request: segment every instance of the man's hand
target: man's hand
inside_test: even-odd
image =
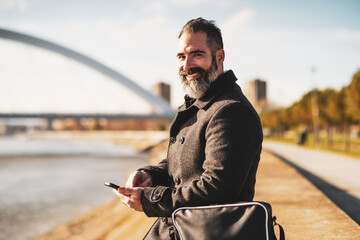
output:
[[[143,211],[142,206],[140,200],[143,189],[152,185],[152,180],[151,175],[145,172],[141,171],[136,171],[131,174],[130,175],[126,183],[126,187],[121,187],[117,190],[113,189],[113,193],[114,192],[116,196],[118,196],[125,205],[137,211]]]
[[[147,173],[142,171],[136,171],[131,174],[130,175],[126,183],[126,187],[148,187],[152,185],[152,179],[150,175],[150,174]]]
[[[117,190],[113,189],[113,191],[121,200],[125,205],[137,211],[143,211],[142,206],[140,200],[141,194],[144,188],[140,187],[133,187],[135,188],[127,187],[121,187]]]

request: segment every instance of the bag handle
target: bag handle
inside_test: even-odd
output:
[[[274,222],[273,226],[278,226],[279,230],[280,237],[279,240],[285,240],[285,234],[284,230],[282,226],[276,222],[276,216],[274,216],[273,219],[273,224]]]

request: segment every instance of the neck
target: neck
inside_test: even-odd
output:
[[[224,73],[223,66],[224,65],[220,65],[219,67],[218,65],[218,76],[219,76]]]

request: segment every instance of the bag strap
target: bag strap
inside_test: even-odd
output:
[[[279,230],[280,237],[279,240],[285,240],[285,234],[284,230],[282,226],[276,222],[276,218],[274,215],[273,220],[273,224],[274,222],[273,226],[278,226]]]

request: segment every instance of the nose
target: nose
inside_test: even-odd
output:
[[[183,61],[182,66],[183,70],[187,70],[186,71],[190,70],[193,66],[193,61],[190,59],[192,58],[186,57],[187,58]]]

